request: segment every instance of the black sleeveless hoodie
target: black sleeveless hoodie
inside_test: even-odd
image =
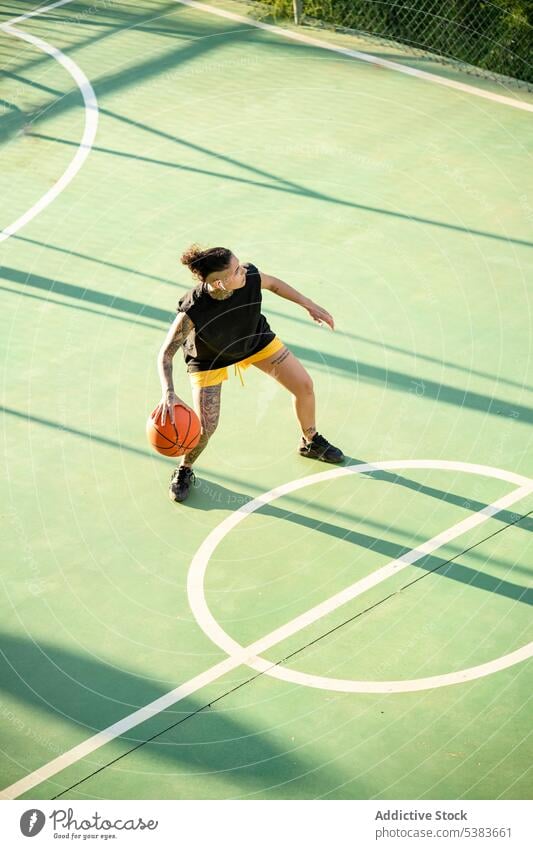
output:
[[[229,298],[215,299],[209,294],[206,283],[201,283],[184,294],[178,302],[177,312],[185,312],[194,324],[194,329],[187,338],[183,347],[184,357],[188,372],[205,371],[231,365],[250,356],[263,348],[275,338],[266,318],[261,314],[261,278],[256,265],[246,264],[246,282],[242,288],[233,290],[233,294]]]

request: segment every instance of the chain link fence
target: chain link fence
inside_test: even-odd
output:
[[[501,0],[499,5],[478,0],[378,0],[263,0],[262,4],[281,17],[294,17],[298,11],[302,24],[329,25],[340,31],[351,31],[400,43],[416,51],[430,52],[434,57],[461,63],[467,70],[488,76],[512,78],[514,83],[533,91],[533,0]]]

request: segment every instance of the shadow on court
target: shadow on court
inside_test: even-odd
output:
[[[485,508],[486,504],[475,499],[458,495],[454,493],[441,490],[416,481],[394,472],[383,470],[377,470],[363,473],[374,480],[383,481],[397,486],[401,486],[406,488],[471,511],[478,512]],[[533,531],[533,519],[516,512],[505,510],[499,514],[502,520],[509,526],[520,522],[520,527],[524,530]],[[346,465],[352,465],[365,462],[354,458],[346,457]]]
[[[330,353],[323,353],[313,348],[289,343],[290,350],[301,359],[320,368],[333,369],[342,374],[377,385],[384,385],[392,390],[405,392],[413,397],[413,386],[421,387],[416,397],[417,401],[421,399],[435,401],[481,412],[493,416],[512,419],[517,423],[533,424],[533,408],[504,401],[496,397],[462,389],[427,379],[422,380],[411,374]],[[156,306],[109,294],[31,273],[27,273],[15,268],[3,266],[0,270],[1,279],[106,307],[111,310],[159,321],[167,325],[173,320],[175,314]]]
[[[403,546],[382,537],[373,536],[331,522],[310,517],[301,512],[280,508],[269,502],[256,510],[257,514],[296,524],[314,532],[326,535],[378,553],[391,560],[399,558],[413,549],[417,544]],[[427,555],[411,565],[423,570],[427,573],[434,573],[488,592],[494,593],[533,606],[533,589],[482,572],[463,565],[455,558]],[[202,510],[219,509],[225,504],[231,511],[253,500],[251,496],[233,490],[204,479],[199,481],[199,486],[192,489],[192,494],[183,506]],[[434,498],[439,490],[427,487],[419,487],[416,482],[406,479],[400,480],[401,485],[424,492],[425,488]],[[398,483],[396,476],[378,472],[365,473],[374,479],[385,481],[392,484]],[[443,501],[449,500],[464,507],[465,499],[447,499],[448,493],[441,493]],[[518,514],[512,514],[516,523]]]
[[[196,168],[185,168],[211,177],[240,182],[256,187],[285,192],[358,210],[363,213],[391,217],[417,225],[427,225],[472,236],[477,236],[533,248],[533,242],[408,213],[404,211],[371,206],[318,191],[204,146],[199,145],[138,120],[126,117],[100,105],[101,114],[199,153],[224,164],[236,167],[255,177],[267,178],[267,183],[245,177]],[[92,81],[98,99],[169,72],[221,49],[218,39],[224,38],[222,48],[235,41],[253,40],[254,45],[278,51],[304,51],[307,56],[316,53],[322,62],[328,61],[328,55],[324,50],[307,45],[288,44],[244,24],[237,30],[232,23],[221,27],[220,21],[208,22],[204,20],[195,26],[193,40],[156,57],[144,59],[135,65],[100,77]],[[24,68],[17,66],[17,73],[6,70],[5,77],[54,95],[54,100],[45,103],[28,118],[28,123],[39,121],[49,113],[55,117],[66,110],[80,106],[80,96],[77,89],[65,93],[22,76],[20,72]],[[3,123],[0,118],[0,142],[12,136],[13,115]],[[157,166],[182,167],[174,161],[152,160]],[[106,153],[143,159],[142,156],[106,149]],[[94,39],[88,39],[89,45],[114,33],[104,33]],[[55,137],[47,136],[48,140],[66,144],[74,143]]]
[[[518,423],[533,424],[533,408],[503,400],[496,397],[458,388],[397,370],[383,367],[357,359],[350,360],[344,357],[330,353],[325,354],[315,349],[295,344],[288,345],[295,355],[322,368],[333,368],[338,371],[350,374],[353,378],[377,385],[385,384],[388,389],[408,393],[415,399],[414,388],[417,388],[416,400],[425,399],[481,412],[504,419],[511,419]]]
[[[155,165],[198,174],[223,180],[249,185],[258,189],[268,189],[303,196],[313,200],[323,201],[350,208],[366,213],[395,218],[414,224],[426,225],[478,237],[486,238],[527,247],[533,247],[533,242],[454,224],[391,209],[376,207],[337,197],[302,186],[266,171],[242,162],[199,145],[146,125],[139,121],[131,119],[100,106],[99,110],[102,114],[195,151],[266,178],[274,182],[260,182],[236,175],[204,168],[194,167],[171,161],[153,158],[103,147],[93,146],[94,151],[129,159],[133,159]],[[78,148],[78,143],[71,141],[28,130],[28,134],[34,138]]]
[[[100,46],[102,42],[132,29],[153,34],[163,34],[153,30],[146,25],[163,17],[178,15],[186,8],[180,4],[173,2],[164,5],[156,4],[154,10],[145,14],[137,14],[134,6],[130,6],[127,13],[114,9],[110,5],[96,4],[89,8],[86,4],[73,2],[68,4],[62,15],[55,11],[47,12],[45,16],[39,17],[37,22],[40,29],[47,26],[49,32],[43,37],[52,39],[59,27],[63,37],[77,37],[69,46],[68,53],[72,57],[82,48]],[[32,70],[50,61],[48,55],[32,55],[31,60],[25,61],[20,49],[20,42],[17,38],[17,53],[10,58],[12,63],[15,58],[17,71]],[[166,34],[183,38],[196,38],[206,29],[205,22],[202,29],[180,19]],[[86,34],[89,27],[97,30],[103,28],[103,32]],[[8,17],[19,15],[21,11],[13,9]],[[80,28],[87,37],[79,37]],[[109,19],[113,22],[108,23],[101,18]]]
[[[105,307],[110,310],[159,321],[168,324],[173,320],[175,314],[151,305],[99,291],[30,273],[26,273],[17,269],[2,265],[0,269],[0,279],[49,292],[51,294],[64,296]],[[164,337],[162,328],[162,342]]]
[[[105,260],[97,256],[84,253],[68,248],[62,247],[17,234],[10,237],[15,240],[43,248],[44,249],[74,257],[79,258],[90,263],[101,265],[148,280],[152,280],[170,285],[177,288],[184,288],[179,283],[172,279],[154,275],[148,272],[135,269],[109,260]]]
[[[1,410],[7,415],[30,423],[65,432],[76,437],[159,463],[164,464],[170,470],[174,464],[157,453],[107,437],[79,429],[33,414],[25,413],[6,406],[0,406]],[[229,488],[205,478],[202,471],[197,473],[200,477],[199,486],[192,489],[193,494],[186,503],[175,507],[179,510],[190,508],[206,510],[225,509],[231,512],[256,497]],[[300,516],[292,511],[277,509],[276,516],[291,521],[305,518],[304,523],[316,530],[326,532],[331,528],[335,530],[334,536],[343,538],[352,531],[313,519]],[[487,504],[431,487],[424,486],[421,491],[439,500],[449,500],[459,506],[466,507],[466,502],[476,509],[483,509]],[[533,521],[529,516],[504,510],[491,518],[501,522],[506,526],[519,523],[522,530],[533,531]],[[373,472],[364,474],[372,477],[379,474],[391,475],[391,480],[380,478],[389,483],[396,483],[418,491],[420,486],[418,482],[386,472]],[[389,550],[382,552],[394,558],[414,546],[404,547],[393,544]],[[335,515],[341,515],[351,522],[370,522],[364,517],[341,513],[334,508]],[[492,563],[508,569],[515,565],[505,560],[491,558]],[[261,487],[247,480],[247,486],[259,495],[265,490]],[[346,457],[346,464],[356,464],[370,461]],[[365,542],[384,542],[382,537],[364,537]],[[512,584],[508,584],[513,592],[526,590],[527,588]],[[305,507],[306,502],[292,494],[291,499]],[[373,522],[385,532],[390,531],[391,526]],[[324,464],[315,462],[316,471],[323,470]],[[265,505],[261,512],[267,508],[274,510],[273,505]],[[229,475],[223,475],[225,479],[230,480]],[[420,561],[415,565],[420,565],[425,561]],[[161,495],[167,498],[166,492]],[[440,559],[437,564],[443,565]],[[365,545],[368,549],[373,546]]]
[[[67,302],[57,301],[49,297],[44,297],[31,294],[27,292],[22,292],[16,291],[7,287],[0,286],[0,290],[14,294],[18,297],[22,297],[43,302],[47,304],[54,304],[59,307],[87,313],[105,318],[130,324],[139,325],[153,329],[159,329],[157,326],[146,322],[134,319],[128,319],[122,316],[78,305],[71,304]]]
[[[237,510],[241,506],[253,500],[256,496],[238,492],[200,476],[198,487],[193,489],[193,495],[181,508],[189,507],[206,510],[219,509]],[[379,522],[372,518],[347,512],[334,505],[330,507],[322,507],[320,502],[312,501],[313,509],[321,509],[328,515],[332,515],[337,519],[344,520],[351,524],[360,524],[378,531],[380,540],[392,531],[405,535],[409,542],[408,550],[427,541],[427,537],[417,535],[408,530],[404,532],[391,523]],[[402,485],[440,500],[446,500],[473,512],[488,506],[481,502],[426,486],[420,486],[418,482],[399,477],[394,481],[383,478],[386,482]],[[501,530],[516,524],[522,531],[533,532],[533,520],[530,516],[505,510],[490,519],[502,522],[504,526]],[[506,570],[531,576],[533,570],[490,555],[491,564]],[[310,505],[306,499],[291,493],[289,499],[303,509]],[[469,556],[479,561],[482,565],[486,564],[487,558],[471,549]],[[257,490],[258,495],[264,490],[248,481],[247,487]],[[457,543],[447,545],[450,550],[457,548],[457,555],[462,554]],[[357,464],[365,461],[347,458],[347,465]],[[227,475],[219,475],[225,479],[238,482]],[[322,469],[321,464],[316,463],[317,472]],[[322,523],[317,520],[309,520],[316,521],[318,531]],[[376,473],[363,473],[374,478]],[[202,502],[196,500],[196,491]]]
[[[170,665],[176,672],[176,679],[161,681],[109,664],[88,652],[74,651],[47,641],[34,642],[31,637],[19,637],[5,632],[0,634],[0,691],[10,699],[31,708],[32,728],[14,714],[12,736],[25,738],[24,751],[18,754],[19,775],[10,779],[12,783],[62,753],[64,749],[47,737],[47,718],[57,727],[58,720],[70,723],[80,732],[76,737],[85,739],[164,695],[188,679],[179,677],[180,651]],[[102,759],[107,767],[116,762],[119,782],[121,765],[130,752],[149,755],[150,761],[136,779],[138,787],[150,786],[150,777],[157,783],[157,768],[171,776],[175,771],[181,790],[184,782],[180,773],[202,774],[223,773],[229,778],[236,770],[243,794],[258,792],[279,783],[296,782],[312,770],[320,770],[322,780],[334,787],[338,781],[334,769],[317,764],[293,748],[289,751],[275,740],[271,730],[255,726],[241,718],[242,713],[224,708],[224,697],[247,685],[252,686],[259,673],[244,670],[238,683],[228,682],[220,687],[220,695],[206,703],[200,694],[177,703],[149,721],[149,726],[137,726],[120,737],[123,753],[106,761],[105,754],[89,756],[80,789],[83,793],[83,782],[103,769],[94,765],[94,758]],[[48,792],[52,798],[60,797],[80,779],[64,779],[59,775],[51,778]],[[33,751],[33,758],[25,764],[23,760],[26,750]],[[35,749],[40,753],[39,763],[35,762]],[[34,711],[39,711],[38,720],[33,719]],[[123,789],[118,783],[117,794]]]

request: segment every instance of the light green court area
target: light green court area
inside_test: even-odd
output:
[[[533,478],[531,324],[532,189],[530,160],[532,96],[422,62],[384,45],[376,54],[512,102],[508,103],[382,68],[256,27],[257,6],[214,0],[209,12],[180,2],[69,2],[0,31],[1,92],[0,257],[4,420],[1,680],[1,771],[4,794],[28,798],[164,798],[524,799],[531,795],[531,645],[533,486],[495,515],[485,509]],[[239,258],[285,280],[333,314],[337,329],[318,328],[303,309],[265,291],[262,308],[273,329],[309,370],[316,388],[319,430],[347,455],[346,465],[405,460],[405,467],[334,476],[288,491],[286,484],[332,469],[297,455],[299,431],[288,393],[256,368],[246,369],[244,389],[233,374],[223,388],[220,426],[196,467],[198,483],[185,505],[174,505],[166,495],[173,462],[151,451],[144,422],[161,397],[155,361],[180,295],[193,284],[178,255],[194,241],[229,246]],[[239,664],[93,751],[63,763],[13,794],[9,788],[89,738],[215,666],[228,655],[196,621],[187,592],[188,569],[206,538],[239,509],[278,486],[284,490],[222,535],[205,569],[205,599],[215,621],[237,645],[248,646],[302,616],[301,626],[264,650],[268,672]],[[483,510],[485,519],[389,576],[309,622],[304,614]],[[366,48],[360,37],[299,29],[333,47]],[[0,3],[0,24],[29,11],[25,3]],[[174,366],[177,393],[191,399],[181,354]],[[97,134],[84,149],[79,142],[97,116]],[[340,691],[332,681],[360,682],[359,692]],[[376,682],[394,682],[389,691],[373,691]],[[419,679],[432,679],[422,690],[408,687]],[[86,107],[91,85],[99,107]],[[244,22],[215,12],[249,16]]]

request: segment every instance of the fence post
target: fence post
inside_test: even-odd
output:
[[[302,11],[302,6],[303,0],[293,0],[294,18],[296,24],[299,25],[301,21]]]

